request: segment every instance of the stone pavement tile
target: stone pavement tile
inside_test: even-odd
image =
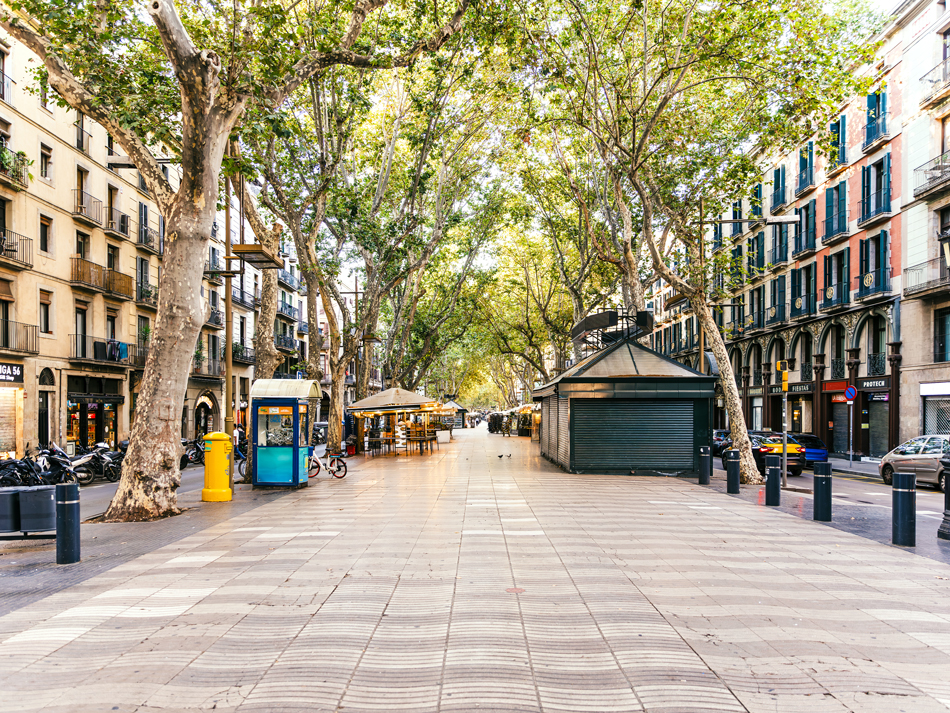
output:
[[[852,709],[848,708],[839,700],[830,694],[812,694],[798,695],[782,693],[753,693],[746,691],[734,691],[737,698],[746,708],[751,713],[852,713]]]

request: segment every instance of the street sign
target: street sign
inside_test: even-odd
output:
[[[857,392],[854,386],[849,386],[845,391],[845,396],[848,401],[852,401],[856,398]]]

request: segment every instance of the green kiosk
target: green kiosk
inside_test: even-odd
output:
[[[281,487],[300,487],[308,484],[307,460],[310,454],[310,436],[313,422],[317,418],[321,392],[315,380],[261,379],[252,383],[250,395],[251,427],[249,434],[252,453],[252,486]]]

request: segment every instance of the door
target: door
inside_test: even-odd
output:
[[[38,446],[44,447],[50,442],[49,417],[50,392],[44,391],[40,391],[38,397]]]
[[[872,457],[883,457],[888,451],[889,402],[884,401],[870,401],[868,405],[869,417],[869,452]]]
[[[892,466],[895,472],[916,473],[918,455],[929,437],[917,437],[906,442],[899,447],[890,458]]]
[[[849,416],[847,403],[839,402],[832,402],[832,409],[833,431],[832,443],[833,451],[840,454],[845,454],[849,452]]]
[[[922,448],[917,458],[915,468],[918,481],[930,483],[937,483],[937,472],[940,458],[942,457],[945,449],[946,439],[940,436],[934,436],[927,441]]]
[[[574,472],[586,473],[649,474],[654,473],[669,474],[694,471],[695,455],[693,425],[693,400],[679,400],[572,399],[572,463]]]

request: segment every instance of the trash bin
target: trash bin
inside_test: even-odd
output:
[[[51,531],[56,529],[55,488],[54,484],[21,489],[18,494],[20,517],[20,523],[19,530],[25,533]]]
[[[232,500],[232,491],[229,485],[229,463],[232,449],[230,436],[222,432],[213,432],[204,436],[205,452],[205,472],[204,487],[202,491],[202,501],[219,502]]]
[[[23,488],[18,486],[0,488],[0,532],[16,532],[20,530],[19,498],[18,494]]]

